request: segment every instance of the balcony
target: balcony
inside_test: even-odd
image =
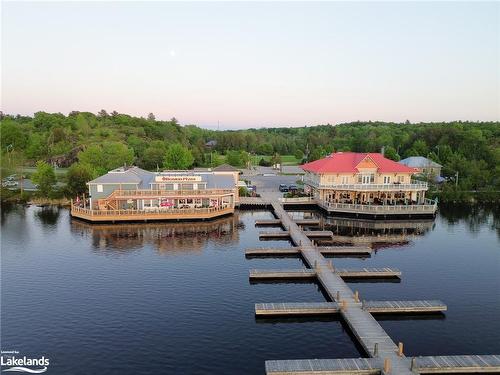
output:
[[[181,197],[211,197],[228,195],[232,194],[236,194],[236,189],[211,189],[189,190],[150,190],[145,189],[141,190],[116,190],[106,199],[119,199],[148,198]]]
[[[99,210],[84,208],[75,205],[71,205],[71,216],[94,222],[136,221],[172,220],[192,220],[209,219],[228,214],[234,213],[234,207],[228,206],[205,208],[192,208],[186,209],[164,208],[151,208],[140,210]]]
[[[309,179],[305,179],[304,183],[319,189],[348,190],[346,191],[420,191],[427,190],[428,186],[427,182],[413,181],[409,184],[401,183],[377,184],[318,184],[318,182]]]
[[[404,215],[411,214],[425,214],[434,215],[437,209],[437,201],[434,201],[426,199],[424,204],[408,205],[380,205],[358,204],[334,203],[326,202],[318,199],[317,204],[329,212],[356,213],[378,215],[395,215],[400,214]]]

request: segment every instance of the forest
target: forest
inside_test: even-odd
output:
[[[261,128],[216,131],[204,129],[194,125],[182,125],[174,118],[168,121],[156,120],[152,112],[146,117],[138,117],[102,110],[96,114],[74,111],[69,114],[38,112],[32,117],[26,116],[1,114],[1,167],[3,176],[13,173],[23,166],[38,166],[43,169],[45,164],[69,167],[68,174],[75,180],[94,177],[119,166],[134,164],[146,169],[204,167],[217,165],[226,162],[242,168],[251,160],[263,161],[288,156],[300,162],[316,160],[334,151],[379,152],[383,150],[386,157],[397,160],[410,156],[425,156],[443,165],[443,177],[455,178],[458,174],[459,179],[450,184],[455,190],[468,191],[486,190],[495,192],[500,190],[500,122],[469,122],[465,121],[425,123],[358,122],[297,127]],[[81,183],[75,186],[72,193],[81,189]]]

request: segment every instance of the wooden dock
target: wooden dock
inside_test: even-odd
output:
[[[383,374],[384,362],[382,358],[353,358],[351,359],[319,359],[268,361],[265,364],[266,374],[271,375],[307,375],[316,374],[321,375],[376,374]],[[415,373],[437,374],[458,373],[495,373],[500,372],[500,355],[460,355],[456,356],[428,356],[400,359]],[[393,369],[392,374],[396,374]]]
[[[335,271],[340,277],[345,278],[397,278],[401,277],[401,271],[395,268],[383,267],[385,268],[361,268],[357,269],[343,268],[336,268]]]
[[[365,246],[318,246],[317,249],[321,254],[326,255],[370,255],[373,251],[371,247]]]
[[[287,231],[269,231],[267,232],[259,232],[259,238],[264,239],[279,239],[288,238],[290,237],[290,233]]]
[[[296,247],[288,247],[284,248],[249,248],[245,250],[245,256],[279,256],[292,255],[296,255],[300,254],[300,249]]]
[[[316,270],[304,268],[305,269],[286,269],[264,270],[252,269],[249,273],[250,279],[300,279],[315,278],[317,274]],[[387,268],[365,268],[353,269],[341,268],[335,269],[336,273],[343,278],[393,278],[401,276],[401,272],[397,269],[385,267]]]
[[[312,231],[303,231],[277,201],[270,201],[275,215],[284,230],[280,235],[288,237],[296,247],[281,249],[248,249],[245,255],[300,254],[309,268],[302,270],[271,270],[267,271],[251,270],[250,278],[282,277],[316,278],[332,302],[255,304],[255,315],[340,314],[355,338],[370,358],[346,359],[325,359],[266,361],[266,374],[278,375],[378,374],[414,375],[419,372],[430,373],[473,372],[500,372],[500,356],[460,356],[407,358],[403,352],[403,344],[396,344],[375,319],[371,313],[433,313],[446,311],[446,306],[440,301],[431,300],[425,301],[361,301],[357,292],[353,292],[342,277],[356,277],[370,273],[397,273],[401,272],[389,268],[348,270],[335,268],[334,264],[323,256],[330,249],[338,253],[339,249],[346,250],[338,247],[316,247],[310,239]],[[365,246],[364,251],[372,251]]]
[[[302,232],[309,238],[333,238],[333,232],[331,231],[318,231],[310,230],[306,230]]]
[[[415,357],[415,367],[416,371],[426,373],[437,373],[441,374],[446,373],[487,373],[500,372],[500,355],[462,355],[458,356],[439,356]]]
[[[279,219],[268,219],[266,220],[256,220],[255,222],[255,226],[281,226],[281,220]],[[306,226],[316,226],[320,224],[320,220],[316,219],[298,219],[294,221],[299,225]]]
[[[429,313],[444,312],[447,310],[447,306],[442,302],[438,300],[422,300],[420,301],[362,301],[362,308],[371,313],[417,313]]]
[[[295,316],[306,315],[333,314],[341,312],[342,304],[334,302],[314,302],[312,303],[265,303],[255,304],[255,314],[259,316],[278,315],[291,315]],[[362,309],[370,313],[386,314],[417,313],[436,313],[446,311],[446,306],[440,301],[364,301],[361,303]]]
[[[315,303],[265,303],[255,304],[255,315],[260,316],[281,315],[279,316],[290,315],[296,316],[305,315],[330,314],[340,313],[340,309],[339,304],[332,302],[317,302]]]
[[[255,226],[281,226],[281,220],[279,219],[269,219],[267,220],[256,220],[255,222]]]
[[[267,270],[250,269],[249,274],[250,279],[293,279],[316,278],[316,271],[312,269],[305,269],[293,269],[287,270],[288,269]]]
[[[306,226],[315,226],[320,225],[320,220],[316,219],[297,219],[295,221],[297,225]]]
[[[317,247],[317,251],[325,255],[369,255],[372,253],[372,249],[368,247],[342,246],[329,246],[327,247]],[[296,255],[301,253],[301,249],[298,247],[289,247],[285,248],[252,248],[246,249],[245,254],[247,256],[273,256]]]
[[[290,236],[290,232],[288,231],[268,231],[264,232],[260,232],[259,235],[260,238],[289,238]],[[304,234],[309,238],[333,238],[333,232],[329,231],[303,231]]]

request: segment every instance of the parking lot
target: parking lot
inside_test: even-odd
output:
[[[258,167],[254,170],[244,170],[243,175],[239,178],[250,181],[250,185],[256,185],[257,193],[264,197],[275,199],[283,196],[283,193],[279,191],[279,184],[293,185],[297,185],[302,178],[302,176],[298,174],[286,175],[280,175],[279,172],[269,167]]]

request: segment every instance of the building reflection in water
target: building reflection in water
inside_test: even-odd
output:
[[[413,220],[409,219],[397,220],[376,220],[325,216],[320,211],[294,211],[291,215],[297,219],[316,219],[320,222],[319,226],[311,227],[305,229],[316,229],[332,231],[334,236],[332,240],[324,241],[317,241],[321,245],[343,245],[347,244],[372,246],[378,248],[408,244],[413,239],[423,236],[434,228],[435,224],[434,219],[417,219]]]
[[[209,221],[185,222],[130,223],[112,224],[93,224],[75,219],[71,219],[71,230],[73,234],[91,238],[92,246],[96,252],[106,254],[139,251],[143,249],[145,245],[152,245],[161,255],[172,255],[201,252],[210,241],[219,244],[233,244],[239,242],[239,230],[245,226],[239,219],[239,215],[236,213],[230,216]]]

